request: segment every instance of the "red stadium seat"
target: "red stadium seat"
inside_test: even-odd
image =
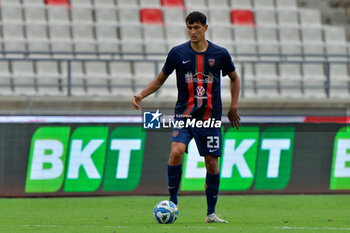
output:
[[[175,7],[184,8],[184,4],[183,0],[161,0],[161,5],[165,7]]]
[[[160,9],[156,8],[144,8],[140,10],[140,18],[142,23],[151,24],[159,24],[163,25],[164,24],[162,11]]]
[[[253,12],[250,10],[237,9],[231,11],[231,23],[234,24],[247,26],[251,26],[255,27],[254,16]]]
[[[45,4],[49,5],[58,6],[66,6],[66,7],[70,8],[70,4],[69,0],[45,0]]]

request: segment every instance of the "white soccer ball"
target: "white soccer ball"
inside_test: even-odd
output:
[[[161,224],[169,224],[175,222],[178,216],[178,209],[176,205],[173,202],[166,200],[158,202],[153,210],[153,214],[156,221]]]

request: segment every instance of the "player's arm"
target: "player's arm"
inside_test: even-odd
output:
[[[238,112],[238,102],[240,90],[240,79],[236,71],[234,71],[229,74],[228,75],[230,79],[231,102],[230,108],[229,109],[228,114],[229,122],[230,120],[232,126],[237,128],[238,130],[241,125],[240,122],[240,118]]]
[[[134,108],[138,110],[142,107],[140,107],[140,102],[145,98],[155,92],[163,85],[166,80],[168,76],[163,73],[161,70],[157,77],[153,80],[137,95],[133,97],[132,104]]]

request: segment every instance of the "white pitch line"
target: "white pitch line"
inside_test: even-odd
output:
[[[15,227],[13,226],[20,227],[27,227],[50,228],[130,228],[127,226],[100,226],[84,225],[68,226],[70,225],[64,226],[66,225],[14,225],[6,224],[8,225],[1,224],[0,226],[5,226],[9,227],[10,226]]]
[[[335,228],[329,227],[330,228],[324,227],[291,227],[286,226],[282,227],[273,227],[276,229],[287,229],[304,230],[350,230],[350,228],[337,228],[333,227]]]
[[[217,229],[214,227],[193,227],[188,226],[184,227],[184,229]],[[178,227],[164,226],[160,228],[167,229],[179,229]]]
[[[2,224],[0,224],[0,226],[15,227],[13,226],[20,227],[27,227],[46,228],[119,228],[126,229],[131,228],[128,226],[101,226],[83,225],[78,225],[74,226],[66,225],[36,225],[12,225],[6,224],[8,225]],[[195,227],[188,226],[183,228],[187,229],[217,229],[214,227],[196,227]],[[162,226],[159,228],[168,229],[178,229],[177,227],[167,226]]]
[[[127,229],[131,228],[128,226],[102,226],[82,225],[71,226],[69,225],[66,226],[62,225],[16,225],[4,224],[0,224],[0,228],[1,226],[12,227],[26,227],[47,228],[112,228]],[[326,227],[293,227],[285,226],[283,227],[273,227],[273,229],[278,229],[299,230],[349,230],[350,232],[350,228],[346,228]],[[188,226],[183,228],[188,229],[207,229],[214,230],[217,228],[213,227],[194,227]],[[166,226],[162,226],[159,228],[168,229],[178,229],[178,227]]]

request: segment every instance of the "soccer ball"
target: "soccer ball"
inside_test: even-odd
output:
[[[176,205],[173,202],[166,200],[158,202],[153,210],[153,214],[156,221],[161,224],[169,224],[175,222],[178,216],[178,209]]]

